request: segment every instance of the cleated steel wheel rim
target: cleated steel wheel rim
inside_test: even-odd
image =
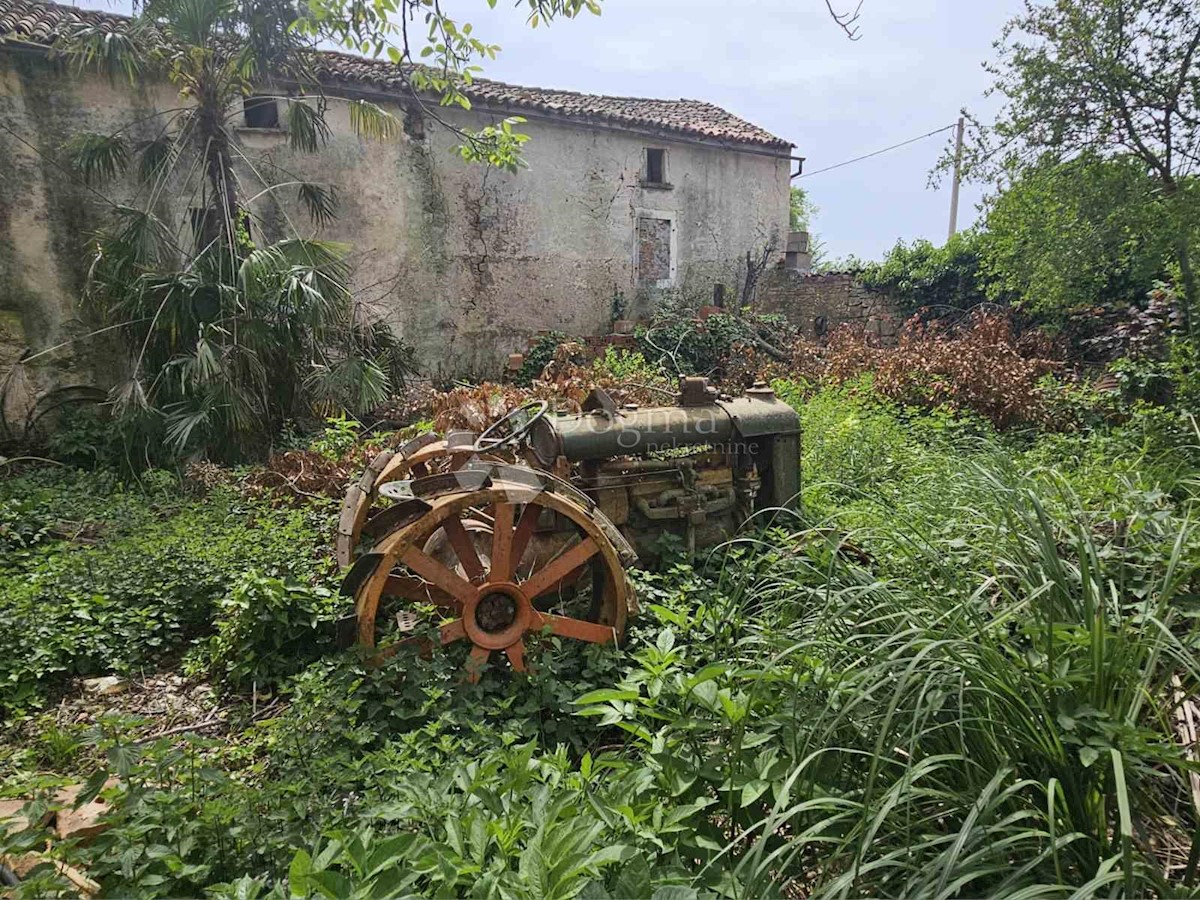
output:
[[[336,540],[337,563],[343,569],[351,566],[361,549],[386,532],[392,530],[403,516],[395,511],[395,507],[380,503],[380,489],[395,482],[455,472],[474,462],[505,462],[503,458],[493,453],[478,454],[474,448],[476,436],[471,432],[458,431],[442,436],[432,433],[419,436],[395,451],[386,450],[376,456],[357,483],[350,487],[343,501]]]
[[[358,642],[376,649],[376,658],[386,657],[405,644],[426,639],[410,636],[431,609],[437,622],[435,643],[446,645],[467,641],[471,646],[465,667],[468,680],[477,681],[493,657],[506,658],[514,671],[527,672],[526,651],[530,637],[546,633],[587,643],[615,643],[621,639],[633,599],[623,566],[632,561],[632,551],[598,509],[547,482],[537,472],[499,466],[496,470],[519,474],[519,480],[485,477],[476,485],[446,489],[443,481],[428,486],[439,492],[418,498],[425,508],[411,520],[380,539],[371,553],[359,560],[343,588],[354,594]],[[413,482],[418,494],[435,478]],[[553,522],[553,532],[538,531],[539,523]]]

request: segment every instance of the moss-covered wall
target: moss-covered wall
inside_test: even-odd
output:
[[[637,285],[634,248],[637,217],[648,208],[665,212],[677,223],[677,280],[669,290],[694,295],[697,303],[711,295],[713,279],[734,283],[744,253],[784,234],[788,209],[787,160],[540,119],[528,122],[527,170],[514,174],[464,163],[455,151],[456,135],[412,110],[391,107],[405,125],[394,141],[365,142],[352,133],[346,103],[330,97],[327,117],[332,133],[327,145],[315,155],[293,152],[282,132],[234,128],[239,154],[237,173],[247,196],[261,191],[261,173],[273,171],[334,186],[339,199],[338,218],[319,232],[309,221],[293,187],[263,194],[252,204],[255,239],[315,234],[351,245],[357,299],[379,311],[414,348],[420,365],[433,376],[495,376],[505,357],[543,328],[586,334],[607,332],[617,293],[647,311],[655,297]],[[21,354],[69,341],[66,347],[38,359],[37,387],[68,381],[111,385],[119,375],[122,354],[99,338],[78,304],[88,268],[87,237],[111,212],[111,203],[148,203],[132,176],[96,191],[83,187],[64,165],[63,144],[80,131],[110,132],[140,122],[128,135],[134,140],[149,138],[161,124],[151,113],[181,105],[169,84],[137,86],[66,72],[39,55],[0,47],[0,272],[0,367]],[[647,189],[638,179],[645,145],[667,147],[671,189]],[[189,191],[179,182],[156,200],[156,211],[187,234]],[[482,111],[443,110],[439,114],[466,128],[476,128],[499,117]]]

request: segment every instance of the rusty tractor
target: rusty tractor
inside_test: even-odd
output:
[[[379,659],[414,641],[422,646],[468,641],[467,678],[477,680],[495,652],[505,656],[515,671],[526,671],[526,638],[545,633],[592,643],[618,642],[637,603],[626,572],[640,560],[653,560],[663,534],[673,534],[691,550],[715,546],[731,537],[753,513],[791,505],[799,487],[799,420],[794,410],[760,382],[737,398],[719,394],[702,378],[683,378],[675,405],[657,407],[617,406],[602,389],[591,393],[579,414],[555,414],[546,401],[534,401],[515,409],[482,433],[427,434],[377,457],[345,497],[337,535],[337,558],[346,571],[342,591],[356,602],[350,635]]]

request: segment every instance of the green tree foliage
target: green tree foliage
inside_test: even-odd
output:
[[[807,232],[813,268],[820,268],[825,262],[824,244],[813,230],[815,219],[820,210],[803,188],[793,186],[790,190],[789,217],[789,230]]]
[[[819,210],[803,188],[793,186],[790,190],[789,219],[789,227],[791,231],[810,231],[812,222]]]
[[[982,238],[978,232],[968,231],[956,234],[944,246],[938,247],[923,238],[908,244],[900,240],[881,262],[866,265],[859,273],[860,280],[867,286],[887,293],[909,313],[928,306],[935,312],[969,309],[988,299],[984,280],[980,268],[980,253]]]
[[[1031,312],[1051,317],[1076,307],[1116,304],[1126,306],[1142,301],[1157,279],[1165,277],[1173,250],[1173,235],[1154,182],[1139,159],[1128,155],[1108,158],[1089,153],[1062,164],[1050,162],[1028,170],[990,203],[982,249],[987,292],[993,297],[1008,296]]]
[[[1011,180],[1055,162],[1065,162],[1081,154],[1133,156],[1143,165],[1156,186],[1163,216],[1171,225],[1174,255],[1180,270],[1185,327],[1194,332],[1196,324],[1191,313],[1197,302],[1197,286],[1192,260],[1198,217],[1195,199],[1184,180],[1200,160],[1200,7],[1190,0],[1049,0],[1028,3],[1025,11],[1008,23],[998,44],[998,61],[988,67],[995,77],[994,91],[1005,101],[992,127],[976,128],[966,170],[976,177]]]

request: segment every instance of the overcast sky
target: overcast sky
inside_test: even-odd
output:
[[[830,18],[822,0],[603,0],[603,13],[532,30],[510,0],[500,0],[492,11],[483,0],[457,0],[445,6],[463,21],[472,21],[477,36],[503,47],[499,58],[486,66],[484,76],[519,84],[631,96],[711,101],[795,143],[809,173],[906,140],[954,122],[960,108],[985,109],[983,93],[990,81],[981,67],[1004,23],[1021,9],[1021,0],[863,0],[859,40],[851,43]],[[798,180],[820,208],[814,227],[830,257],[878,258],[899,239],[928,238],[940,244],[946,238],[950,188],[927,189],[927,175],[949,138],[949,132],[832,172]],[[961,196],[960,226],[974,221],[980,190],[968,185]],[[129,12],[129,0],[76,0],[76,5]],[[833,0],[835,9],[850,8],[858,0]]]
[[[478,33],[503,47],[500,57],[485,68],[487,76],[511,82],[600,93],[709,100],[795,143],[808,173],[895,144],[955,121],[960,108],[982,109],[989,79],[981,67],[1006,21],[1021,10],[1021,0],[864,0],[860,17],[861,39],[851,43],[829,17],[823,0],[604,0],[602,16],[554,23],[550,28],[528,29],[520,13],[501,0],[495,10],[472,15]],[[936,191],[926,188],[927,173],[949,139],[949,132],[866,161],[798,180],[821,209],[814,225],[830,256],[878,258],[899,239],[928,238],[940,244],[947,237],[949,184]],[[980,191],[970,185],[961,194],[960,225],[973,222]],[[857,0],[833,0],[835,9],[852,7]]]

